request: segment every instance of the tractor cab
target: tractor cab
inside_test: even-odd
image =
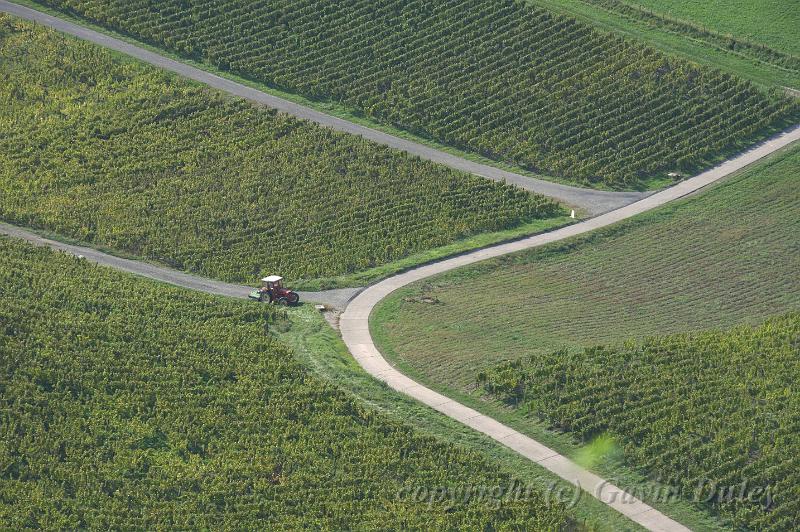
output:
[[[262,279],[262,288],[269,289],[267,290],[282,289],[283,287],[283,278],[274,274],[273,276],[269,276]]]

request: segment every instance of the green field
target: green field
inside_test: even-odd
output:
[[[56,232],[73,239],[108,247],[189,271],[231,281],[251,282],[263,272],[278,272],[294,280],[338,276],[377,267],[482,233],[537,226],[542,229],[561,221],[562,210],[550,201],[522,190],[461,173],[234,99],[228,99],[141,64],[119,60],[98,47],[5,16],[0,18],[0,153],[0,217],[6,221]]]
[[[252,79],[322,101],[341,102],[367,116],[456,147],[577,182],[635,188],[675,170],[693,172],[743,147],[768,131],[799,119],[798,104],[767,95],[742,80],[594,30],[589,26],[539,8],[508,1],[470,0],[459,3],[354,0],[334,3],[305,0],[287,0],[268,6],[229,0],[191,7],[183,2],[111,1],[81,2],[54,0],[41,3],[61,8],[140,39]]]
[[[363,372],[313,306],[285,310],[196,293],[109,270],[77,258],[0,236],[0,524],[11,529],[240,529],[635,530],[635,524],[588,495],[570,508],[550,501],[560,478],[487,437],[390,389]],[[369,323],[376,343],[398,370],[530,436],[623,487],[695,531],[800,529],[800,193],[800,142],[698,194],[591,234],[449,272],[399,290],[379,304]],[[563,208],[547,198],[456,171],[236,99],[76,39],[0,14],[0,220],[209,277],[247,283],[274,271],[309,289],[361,284],[437,257],[567,223]],[[614,5],[635,0],[316,1],[40,0],[44,4],[211,67],[333,106],[481,157],[588,186],[641,189],[665,182],[667,172],[693,173],[800,119],[800,103],[723,71],[694,63],[561,15],[549,4]],[[721,54],[770,68],[795,61],[794,11],[774,1],[752,6],[732,0],[716,11],[685,1],[636,3],[716,31],[690,45],[724,47],[730,27],[744,40]],[[750,502],[731,501],[710,489],[769,488]],[[673,485],[681,496],[665,502],[636,490],[651,485]],[[521,500],[483,493],[519,483],[536,487]]]
[[[739,76],[749,80],[765,88],[800,87],[800,58],[756,42],[718,32],[684,19],[679,19],[626,0],[526,0],[533,5],[545,7],[563,15],[576,18],[601,30],[645,43],[669,55],[673,55]]]
[[[622,446],[626,461],[660,476],[685,495],[708,501],[737,528],[783,531],[800,528],[800,418],[800,396],[796,389],[800,376],[800,314],[796,313],[771,320],[757,327],[746,326],[727,331],[651,338],[639,345],[590,348],[577,353],[560,351],[504,365],[488,372],[482,377],[486,389],[509,403],[525,408],[529,414],[586,441],[601,435],[611,436]],[[740,492],[742,485],[752,500],[728,500],[730,488]]]
[[[0,237],[0,420],[0,520],[4,528],[85,529],[383,529],[390,524],[400,529],[485,529],[513,528],[552,529],[567,523],[562,505],[546,503],[540,490],[518,500],[417,500],[415,487],[508,486],[512,478],[473,452],[420,435],[368,407],[329,382],[312,376],[286,347],[264,330],[279,327],[283,318],[268,307],[202,295],[103,268],[73,257]]]
[[[635,4],[675,18],[685,20],[694,24],[723,34],[727,34],[771,47],[780,51],[800,57],[800,4],[795,0],[717,0],[706,2],[686,0],[628,0],[628,3]]]
[[[624,340],[757,323],[770,316],[800,308],[800,287],[796,281],[800,265],[800,197],[795,190],[800,169],[800,147],[794,147],[749,169],[706,192],[592,234],[561,243],[489,261],[441,275],[399,290],[379,305],[371,319],[373,334],[383,353],[393,360],[404,372],[473,406],[503,417],[506,413],[479,399],[482,394],[477,377],[503,362],[547,356],[564,348],[571,352],[601,344],[617,345]],[[514,428],[532,431],[538,438],[552,438],[551,446],[565,445],[564,440],[521,422]]]

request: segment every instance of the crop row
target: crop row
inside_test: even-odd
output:
[[[504,399],[527,408],[530,414],[586,441],[607,431],[622,441],[626,460],[670,482],[685,495],[705,490],[698,499],[707,500],[737,525],[759,530],[788,530],[800,527],[800,460],[800,397],[795,386],[800,376],[800,314],[792,313],[770,320],[757,327],[741,327],[726,331],[650,338],[638,345],[629,343],[619,347],[596,347],[577,352],[562,351],[504,364],[480,375],[486,390]],[[724,487],[735,487],[733,492],[718,489]],[[759,488],[759,495],[745,498]]]
[[[788,99],[764,94],[751,84],[595,30],[588,26],[521,2],[485,0],[444,1],[364,0],[325,2],[310,0],[277,0],[271,1],[215,0],[191,4],[178,0],[45,0],[48,5],[69,10],[100,23],[245,76],[318,99],[341,102],[375,118],[455,146],[575,180],[623,186],[673,170],[692,171],[774,129],[800,118],[800,107]]]
[[[364,407],[342,390],[309,374],[286,347],[264,331],[264,323],[284,319],[268,307],[209,297],[112,271],[53,251],[0,237],[0,442],[0,521],[6,529],[331,529],[436,528],[447,529],[558,528],[566,520],[563,506],[546,503],[541,492],[532,489],[528,500],[498,500],[499,509],[477,500],[422,501],[413,495],[416,487],[508,486],[514,480],[471,452],[438,442]]]
[[[298,279],[331,276],[365,269],[485,231],[497,231],[558,214],[561,210],[551,201],[519,189],[455,171],[236,100],[228,100],[147,67],[121,63],[97,48],[7,18],[0,20],[0,51],[6,59],[0,66],[0,189],[3,195],[0,214],[6,220],[55,231],[80,240],[102,244],[185,269],[232,281],[248,281],[268,270]]]

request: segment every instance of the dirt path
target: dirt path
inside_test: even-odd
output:
[[[214,88],[278,110],[302,119],[308,120],[336,130],[360,136],[377,143],[391,147],[452,168],[481,176],[496,181],[505,181],[527,190],[549,196],[569,205],[595,215],[615,209],[641,199],[649,194],[641,192],[613,192],[592,190],[555,183],[529,177],[465,159],[422,144],[350,122],[260,91],[171,59],[137,46],[57,17],[4,0],[0,0],[0,10],[117,51],[164,69],[171,71]]]
[[[351,301],[339,321],[342,337],[350,352],[367,372],[396,390],[412,397],[442,413],[492,438],[585,490],[632,520],[650,530],[671,531],[687,529],[652,507],[531,438],[412,380],[391,366],[383,357],[375,345],[369,330],[369,316],[377,304],[396,290],[416,281],[490,258],[540,246],[601,228],[650,210],[695,192],[717,181],[795,141],[800,140],[800,125],[761,144],[742,154],[700,175],[625,207],[574,225],[506,244],[499,245],[410,270],[368,287]]]
[[[172,269],[140,261],[123,258],[108,254],[89,247],[74,245],[48,239],[26,229],[0,222],[0,233],[32,243],[39,246],[44,246],[84,258],[92,262],[130,273],[189,289],[216,295],[246,299],[253,288],[200,277]],[[363,288],[345,288],[318,292],[298,292],[303,303],[324,304],[339,309],[344,309],[348,302]]]

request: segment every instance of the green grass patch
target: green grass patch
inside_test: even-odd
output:
[[[380,326],[402,357],[433,376],[440,373],[447,383],[469,386],[480,369],[502,360],[513,360],[536,352],[545,353],[566,346],[583,347],[628,338],[729,326],[745,321],[753,323],[800,304],[797,284],[800,199],[795,192],[797,171],[800,166],[800,149],[794,147],[743,172],[699,196],[683,200],[591,234],[449,272],[401,289],[376,309],[376,315],[394,315]],[[422,295],[441,302],[437,306],[418,302]]]
[[[696,2],[689,0],[629,0],[630,3],[639,5],[674,18],[685,20],[704,28],[750,41],[759,43],[795,56],[800,57],[800,10],[796,4],[782,0],[760,0],[756,2],[745,0],[717,0],[713,2]]]

